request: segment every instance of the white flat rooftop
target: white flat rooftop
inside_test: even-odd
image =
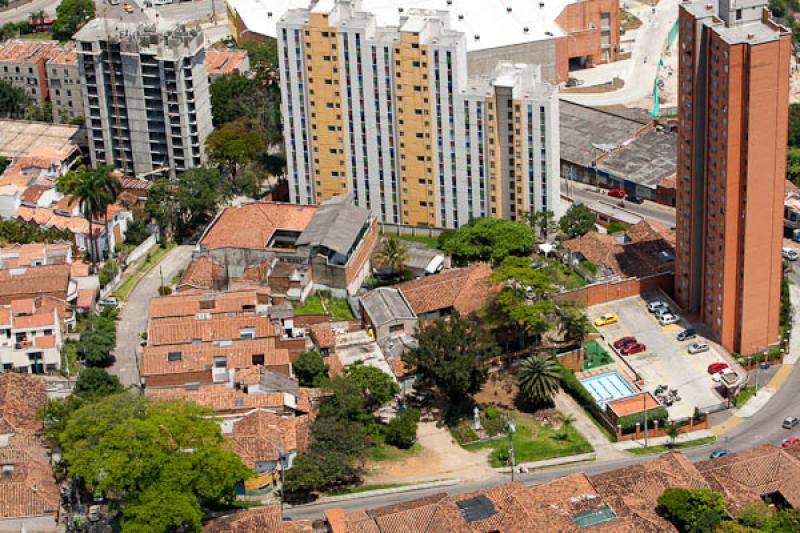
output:
[[[450,27],[465,34],[467,51],[489,49],[557,37],[566,35],[555,21],[566,6],[572,4],[573,0],[362,0],[362,11],[375,14],[377,26],[399,26],[399,17],[410,9],[442,10],[450,12]],[[237,11],[245,26],[251,31],[274,38],[277,34],[276,25],[286,11],[292,9],[307,9],[311,6],[309,0],[227,0],[228,5]],[[334,0],[319,0],[323,9],[331,8]]]

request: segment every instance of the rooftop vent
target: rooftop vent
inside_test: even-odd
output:
[[[403,13],[404,12],[404,8],[400,7],[399,6],[398,11],[399,13]]]
[[[458,16],[458,20],[462,20],[464,19],[464,15],[463,14],[459,14]]]
[[[510,6],[506,7],[506,9],[507,13],[511,13],[512,12],[512,8],[513,7]]]
[[[480,495],[473,498],[462,500],[457,502],[457,505],[466,521],[473,522],[485,519],[490,517],[497,513],[492,502],[484,495]]]
[[[475,34],[474,36],[474,40],[480,40],[480,36],[479,34]]]
[[[267,12],[268,18],[271,18],[273,14],[271,13],[273,12],[269,11]]]
[[[523,28],[523,32],[527,34],[529,31],[529,26],[528,28],[527,26]]]

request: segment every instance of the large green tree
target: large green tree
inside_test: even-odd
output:
[[[77,348],[79,356],[87,366],[94,367],[105,367],[111,364],[111,353],[115,347],[116,339],[116,324],[113,317],[102,315],[93,315],[80,335]]]
[[[70,230],[61,230],[54,228],[44,229],[34,223],[25,221],[20,219],[9,219],[7,220],[0,220],[0,243],[14,243],[25,244],[39,242],[70,241],[72,237]]]
[[[681,533],[705,533],[715,531],[725,515],[724,501],[721,494],[710,489],[704,488],[687,489],[681,488],[668,488],[658,499],[658,512],[675,526]]]
[[[111,169],[102,164],[95,168],[82,165],[75,171],[70,173],[58,184],[63,193],[73,196],[73,202],[78,203],[82,214],[88,223],[88,234],[92,271],[96,272],[96,263],[100,256],[94,229],[94,221],[103,216],[107,225],[107,208],[115,199],[120,189],[119,181],[111,175]]]
[[[579,237],[595,229],[596,216],[586,205],[580,204],[573,204],[560,219],[559,223],[561,231],[567,238],[574,238]]]
[[[13,85],[9,82],[5,80],[0,80],[0,116],[7,118],[22,118],[25,114],[27,110],[32,103],[31,97],[22,89]]]
[[[561,378],[561,372],[559,364],[551,357],[544,355],[534,355],[524,360],[519,368],[518,381],[521,393],[532,401],[537,403],[550,402],[559,389]]]
[[[87,22],[96,16],[96,6],[94,0],[62,0],[58,5],[56,9],[56,19],[52,25],[53,38],[63,41],[71,40],[74,34]]]
[[[434,385],[446,395],[454,405],[462,405],[468,401],[468,395],[477,392],[486,381],[488,375],[487,360],[499,355],[500,351],[492,336],[478,325],[455,314],[445,319],[439,319],[421,328],[415,335],[419,345],[402,356],[404,362],[416,370],[420,382]]]
[[[320,353],[315,350],[311,350],[301,354],[296,361],[292,363],[293,371],[300,385],[304,387],[311,387],[320,386],[327,377],[328,367],[325,363]]]
[[[235,177],[240,166],[254,160],[260,152],[264,150],[263,141],[256,131],[245,121],[235,121],[224,125],[211,132],[206,141],[211,159],[221,166],[227,169],[231,176]]]
[[[203,505],[229,503],[235,499],[235,488],[250,474],[237,455],[228,450],[210,410],[182,402],[157,401],[122,393],[85,404],[70,414],[63,429],[58,435],[70,476],[77,476],[92,490],[99,490],[109,498],[120,511],[120,524],[123,532],[200,531]]]
[[[111,375],[105,370],[101,368],[88,367],[81,370],[78,375],[73,392],[78,395],[86,397],[93,396],[104,396],[119,393],[124,391],[117,376]]]
[[[481,218],[472,220],[467,224],[454,231],[443,233],[438,240],[441,249],[451,255],[456,263],[461,265],[480,260],[489,261],[496,264],[501,262],[507,255],[524,256],[529,254],[533,248],[535,237],[534,230],[526,224],[503,219],[491,218]]]
[[[249,41],[241,43],[240,47],[244,49],[248,52],[248,57],[251,67],[256,68],[260,68],[277,69],[278,63],[277,40],[273,39],[269,39],[262,41]]]

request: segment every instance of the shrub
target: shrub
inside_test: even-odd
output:
[[[504,415],[499,410],[492,406],[488,406],[483,412],[481,417],[481,421],[484,431],[491,436],[498,435],[504,431],[506,423]]]
[[[582,267],[593,276],[596,275],[597,271],[597,267],[595,264],[588,260],[584,260],[580,262],[581,267]]]
[[[561,365],[561,381],[562,389],[575,399],[581,406],[594,412],[599,409],[594,398],[591,394],[580,382],[575,375],[573,371]]]
[[[172,289],[168,286],[159,286],[158,290],[158,294],[161,296],[167,296],[171,294],[172,294]]]
[[[476,441],[479,439],[478,434],[473,430],[469,421],[462,419],[457,423],[449,427],[452,436],[459,444],[463,444]]]
[[[308,387],[319,386],[328,373],[328,367],[325,363],[320,353],[314,350],[303,353],[292,365],[293,371],[301,386]]]
[[[610,234],[616,233],[621,231],[625,231],[627,229],[627,225],[623,223],[615,221],[610,221],[607,227],[607,232]]]
[[[642,428],[644,424],[644,411],[640,412],[634,413],[620,417],[617,421],[617,425],[621,426],[623,432],[628,432],[634,430],[638,422]],[[658,421],[660,428],[664,426],[669,417],[666,407],[662,405],[647,410],[647,419],[648,427],[650,428],[654,427],[656,421]]]
[[[399,448],[406,449],[411,447],[416,441],[417,424],[420,418],[420,413],[418,409],[408,408],[403,411],[386,425],[384,429],[385,442]]]

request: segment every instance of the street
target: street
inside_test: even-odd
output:
[[[164,280],[167,284],[178,272],[187,266],[191,258],[193,246],[183,245],[173,249],[148,273],[141,279],[122,306],[117,327],[116,346],[114,351],[115,361],[113,366],[108,370],[113,374],[118,376],[123,386],[140,385],[140,378],[136,359],[137,349],[141,341],[140,335],[147,329],[150,299],[158,294],[158,289],[161,283],[162,271]]]
[[[629,202],[624,202],[625,209],[642,217],[662,224],[671,227],[675,227],[675,209],[671,207],[645,200],[643,204],[636,204]],[[561,185],[562,193],[584,203],[598,201],[613,202],[615,203],[619,201],[609,197],[603,188],[598,194],[591,186],[562,179]]]
[[[15,8],[0,12],[0,25],[10,22],[16,22],[26,20],[31,13],[42,10],[48,15],[55,16],[57,6],[61,0],[32,0],[32,1],[21,5]]]

